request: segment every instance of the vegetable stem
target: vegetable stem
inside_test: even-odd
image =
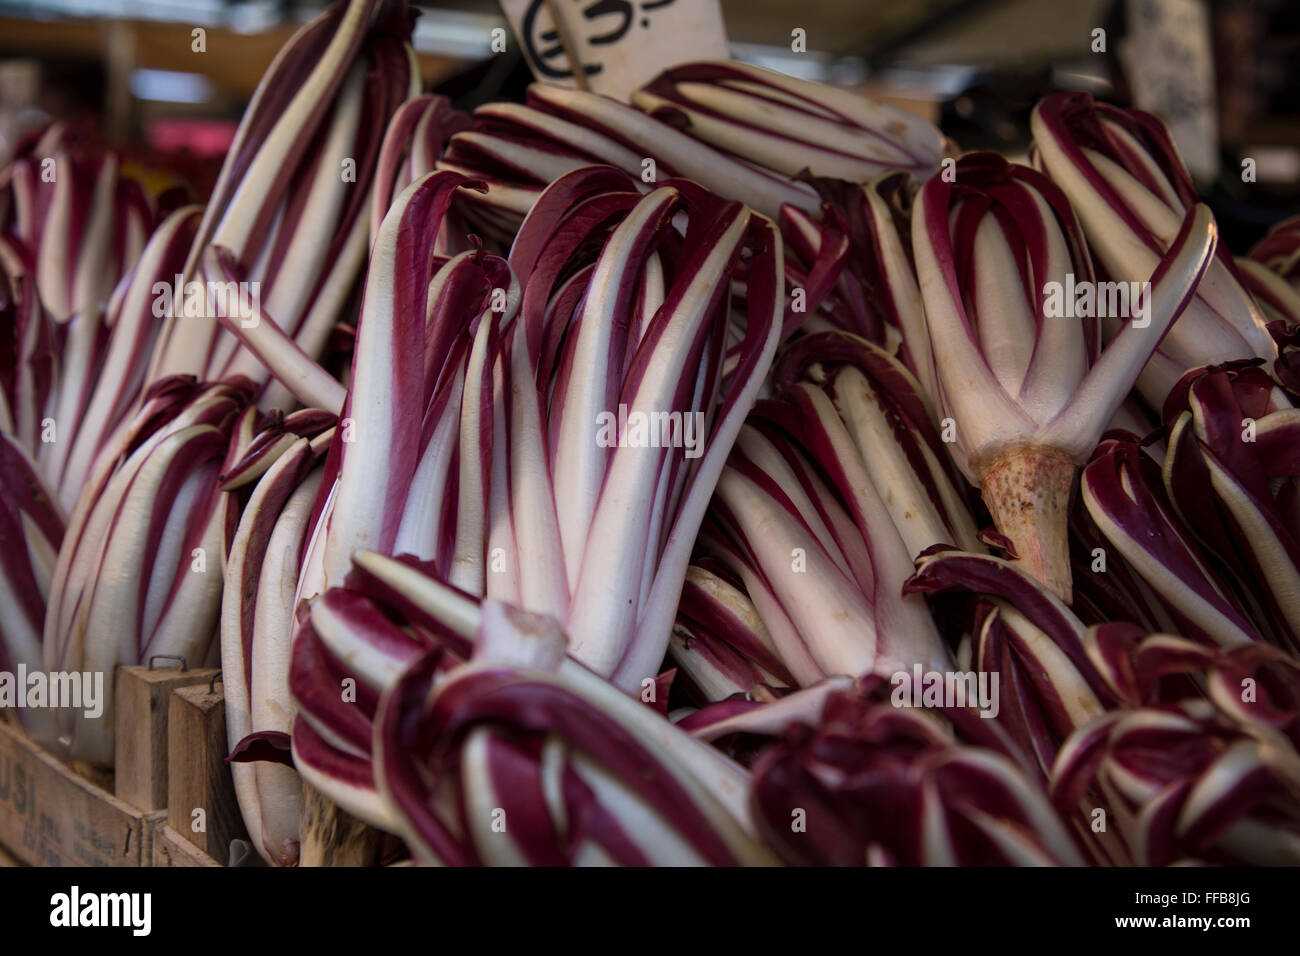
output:
[[[998,454],[984,470],[980,481],[982,496],[1000,533],[1011,541],[1020,566],[1068,604],[1072,599],[1072,590],[1068,540],[1068,519],[1069,503],[1077,467],[1069,457],[1054,448],[1022,444]]]

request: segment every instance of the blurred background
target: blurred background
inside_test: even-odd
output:
[[[964,149],[995,148],[1014,155],[1028,145],[1028,115],[1037,98],[1055,89],[1082,89],[1114,102],[1150,109],[1166,120],[1232,247],[1245,247],[1273,221],[1300,208],[1300,4],[1293,0],[964,0],[720,0],[733,56],[782,71],[884,97],[932,118]],[[200,193],[211,183],[244,107],[278,48],[325,3],[203,0],[0,0],[0,163],[22,132],[50,119],[73,119],[136,162],[178,177]],[[497,0],[439,0],[420,5],[414,40],[426,83],[467,109],[492,99],[521,99],[531,75],[515,41],[502,53],[492,52],[493,29],[510,27]],[[666,0],[571,0],[602,12],[662,6]],[[803,30],[806,49],[792,50],[794,30]],[[1255,181],[1245,188],[1242,169],[1248,160]],[[195,30],[202,33],[204,51],[195,51]]]

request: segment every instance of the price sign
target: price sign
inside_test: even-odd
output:
[[[718,0],[501,0],[501,5],[520,42],[533,73],[541,81],[587,89],[626,101],[631,92],[674,64],[695,60],[728,58],[729,52]]]
[[[1214,66],[1208,12],[1204,0],[1129,0],[1126,10],[1129,26],[1129,46],[1124,57],[1136,105],[1159,116],[1166,124],[1193,177],[1203,181],[1215,178],[1219,165]]]

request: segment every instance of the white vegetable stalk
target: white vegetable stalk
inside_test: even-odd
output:
[[[243,461],[235,466],[223,487],[233,498],[251,481],[256,481],[228,548],[220,627],[228,745],[236,758],[247,752],[251,762],[232,760],[231,767],[240,808],[255,849],[270,865],[295,865],[299,859],[299,817],[303,783],[288,761],[289,738],[295,713],[288,682],[296,608],[295,597],[306,537],[323,474],[323,456],[333,437],[333,429],[311,434],[334,418],[303,411],[260,433]],[[258,458],[270,459],[269,465],[249,461]],[[260,477],[248,475],[264,467]]]

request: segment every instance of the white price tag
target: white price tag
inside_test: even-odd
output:
[[[1124,58],[1136,105],[1160,117],[1165,122],[1192,175],[1201,182],[1216,177],[1219,165],[1215,78],[1208,12],[1204,0],[1127,0],[1128,45]]]
[[[669,67],[692,60],[729,58],[729,50],[718,0],[501,0],[502,8],[517,36],[534,75],[541,81],[587,89],[626,101],[632,92]]]

